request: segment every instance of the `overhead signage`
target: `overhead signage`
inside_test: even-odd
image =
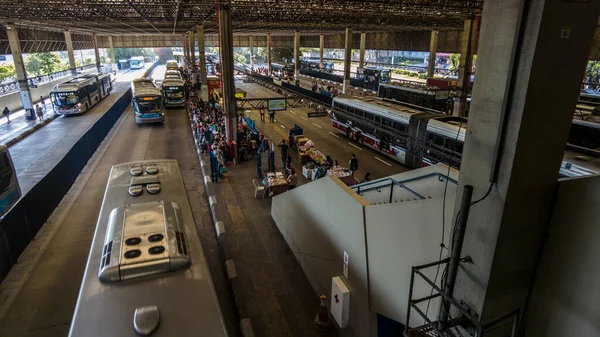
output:
[[[286,99],[269,99],[267,104],[268,108],[269,111],[273,111],[286,110]]]
[[[0,55],[0,61],[6,61],[6,56],[4,55]]]

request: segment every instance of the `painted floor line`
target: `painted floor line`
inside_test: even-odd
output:
[[[337,138],[341,138],[339,136],[331,132],[328,133]]]
[[[286,127],[283,125],[279,125],[282,126],[280,127],[285,129]]]
[[[356,149],[362,150],[362,148],[353,144],[350,142],[347,143],[353,147],[358,148]]]
[[[295,115],[296,115],[296,112],[292,111],[290,112]]]
[[[388,163],[385,161],[381,159],[376,156],[374,158],[379,161],[391,167],[393,165],[389,163]]]
[[[319,128],[323,128],[322,127],[314,123],[312,123],[313,125]]]
[[[302,116],[299,117],[303,118],[301,119],[308,120],[306,117]]]

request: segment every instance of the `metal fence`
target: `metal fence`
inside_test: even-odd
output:
[[[55,80],[71,76],[72,74],[72,69],[69,69],[61,71],[43,75],[37,76],[33,76],[29,78],[27,82],[29,87],[37,86],[46,83],[51,82]],[[0,95],[5,95],[10,93],[19,91],[20,89],[19,83],[16,79],[12,79],[12,81],[5,83],[0,84]],[[96,64],[91,64],[76,68],[76,70],[78,73],[90,71],[96,68]]]

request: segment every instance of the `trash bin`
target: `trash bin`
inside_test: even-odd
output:
[[[25,113],[26,119],[27,120],[35,120],[37,119],[35,113],[34,109],[26,109],[26,115]]]

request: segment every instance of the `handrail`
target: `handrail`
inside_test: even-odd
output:
[[[410,192],[421,199],[426,199],[418,193],[409,188],[404,185],[406,183],[412,182],[436,176],[441,179],[445,179],[457,186],[459,182],[447,176],[437,172],[434,172],[423,175],[399,181],[389,177],[380,179],[351,186],[351,189],[356,190],[357,193],[362,193],[376,189],[378,189],[392,185],[396,185]],[[361,190],[361,187],[369,186],[380,183],[384,183],[384,185],[379,185],[364,189]],[[389,184],[385,184],[385,183],[389,181]]]
[[[42,75],[36,76],[29,76],[27,82],[28,86],[36,86],[41,84],[46,83],[59,79],[72,76],[73,70],[78,71],[88,70],[97,66],[94,64],[86,65],[72,69],[68,69],[60,71]],[[14,80],[9,82],[0,84],[0,95],[8,94],[14,92],[20,91],[20,86],[18,80],[14,79]]]

